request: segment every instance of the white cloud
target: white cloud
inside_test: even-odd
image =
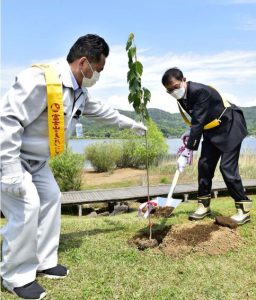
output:
[[[238,105],[243,106],[247,106],[256,105],[256,93],[254,88],[254,84],[256,72],[256,51],[237,51],[235,52],[229,51],[210,55],[201,55],[190,53],[186,53],[179,55],[172,53],[168,53],[163,56],[147,56],[145,51],[138,56],[144,67],[144,72],[142,76],[142,85],[149,88],[152,94],[151,100],[148,106],[155,107],[172,112],[177,112],[177,107],[175,101],[165,91],[161,83],[162,76],[166,69],[175,66],[179,67],[187,78],[187,80],[195,81],[213,85],[220,90],[223,95]],[[99,84],[90,92],[116,108],[125,108],[129,107],[127,98],[128,94],[128,86],[126,82],[127,64],[127,57],[125,51],[121,48],[112,49],[106,68]],[[108,84],[109,81],[114,82],[114,87]],[[117,94],[114,89],[118,90]]]
[[[138,58],[142,63],[144,67],[144,71],[142,77],[142,84],[150,90],[152,95],[151,100],[148,106],[157,108],[172,112],[178,112],[175,100],[166,93],[164,88],[161,83],[161,79],[163,74],[168,68],[176,66],[182,70],[187,80],[213,85],[226,97],[239,106],[249,106],[256,105],[255,79],[256,75],[256,51],[227,51],[210,55],[201,55],[193,53],[185,53],[180,55],[173,53],[167,53],[163,56],[151,56],[147,55],[147,51],[139,51]],[[109,104],[115,108],[133,110],[132,106],[128,102],[128,86],[126,79],[128,68],[127,61],[127,55],[123,47],[119,46],[112,47],[104,70],[101,75],[100,82],[90,89],[91,96],[104,102]],[[3,90],[6,90],[12,83],[17,70],[21,70],[20,67],[3,69]]]

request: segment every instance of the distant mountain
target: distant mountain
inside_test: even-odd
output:
[[[165,137],[179,137],[187,128],[187,127],[179,113],[171,113],[155,108],[148,109],[150,116],[157,125],[158,127],[163,133]],[[107,125],[91,119],[82,117],[81,120],[84,126],[84,132],[86,137],[109,137],[114,138],[119,136],[119,130],[114,126],[107,126]],[[256,105],[251,107],[241,107],[244,113],[246,119],[248,130],[250,135],[256,135]],[[133,112],[129,111],[119,110],[120,113],[132,118],[138,120],[138,116]]]

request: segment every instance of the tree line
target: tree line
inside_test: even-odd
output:
[[[179,137],[183,134],[187,127],[179,113],[171,113],[155,108],[149,108],[148,111],[150,117],[155,123],[166,138]],[[121,132],[114,126],[107,126],[99,121],[88,118],[82,117],[81,121],[83,125],[84,137],[87,138],[121,138],[122,136]],[[248,131],[250,135],[256,136],[256,105],[251,107],[241,107],[244,113],[247,124]],[[119,110],[119,112],[125,115],[134,119],[138,118],[135,112],[129,111]]]

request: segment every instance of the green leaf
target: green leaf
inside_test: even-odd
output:
[[[135,101],[137,103],[139,102],[140,104],[141,100],[141,91],[136,91],[138,92],[131,92],[128,96],[129,103],[133,103]]]
[[[128,38],[128,40],[126,46],[126,51],[128,51],[128,50],[131,46],[133,42],[134,38],[134,34],[132,33],[131,32]]]
[[[127,41],[126,47],[126,51],[128,51],[132,44],[132,42],[131,41]]]
[[[133,102],[136,107],[139,107],[141,104],[141,97],[142,95],[141,91],[137,91],[137,92],[138,93],[134,94],[134,99],[133,97],[134,101]]]
[[[128,95],[128,99],[129,103],[133,103],[134,99],[134,95],[136,95],[134,93],[131,93]]]
[[[150,92],[147,88],[143,87],[143,97],[145,107],[147,104],[147,102],[149,102],[151,97],[151,93]]]
[[[136,99],[133,103],[133,106],[137,114],[140,114],[140,107],[137,100]]]
[[[141,95],[142,94],[141,89],[141,83],[140,78],[135,78],[130,81],[129,82],[129,88],[131,92],[136,92],[140,91]]]
[[[136,71],[135,73],[134,69],[131,68],[128,72],[127,75],[127,82],[129,82],[136,78],[137,76]]]
[[[134,66],[136,70],[137,73],[141,76],[143,72],[143,68],[142,64],[138,61],[137,60],[134,64]]]
[[[129,70],[131,68],[133,63],[133,59],[130,57],[129,56],[128,64]]]
[[[136,55],[136,47],[131,47],[128,52],[128,54],[129,60],[130,58],[133,59]]]

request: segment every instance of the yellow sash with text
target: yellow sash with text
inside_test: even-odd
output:
[[[65,148],[65,139],[64,116],[63,98],[62,89],[62,83],[56,71],[52,66],[44,64],[36,64],[32,66],[41,68],[44,72],[46,83],[47,98],[48,116],[48,124],[49,140],[50,156],[53,157],[63,152]]]

